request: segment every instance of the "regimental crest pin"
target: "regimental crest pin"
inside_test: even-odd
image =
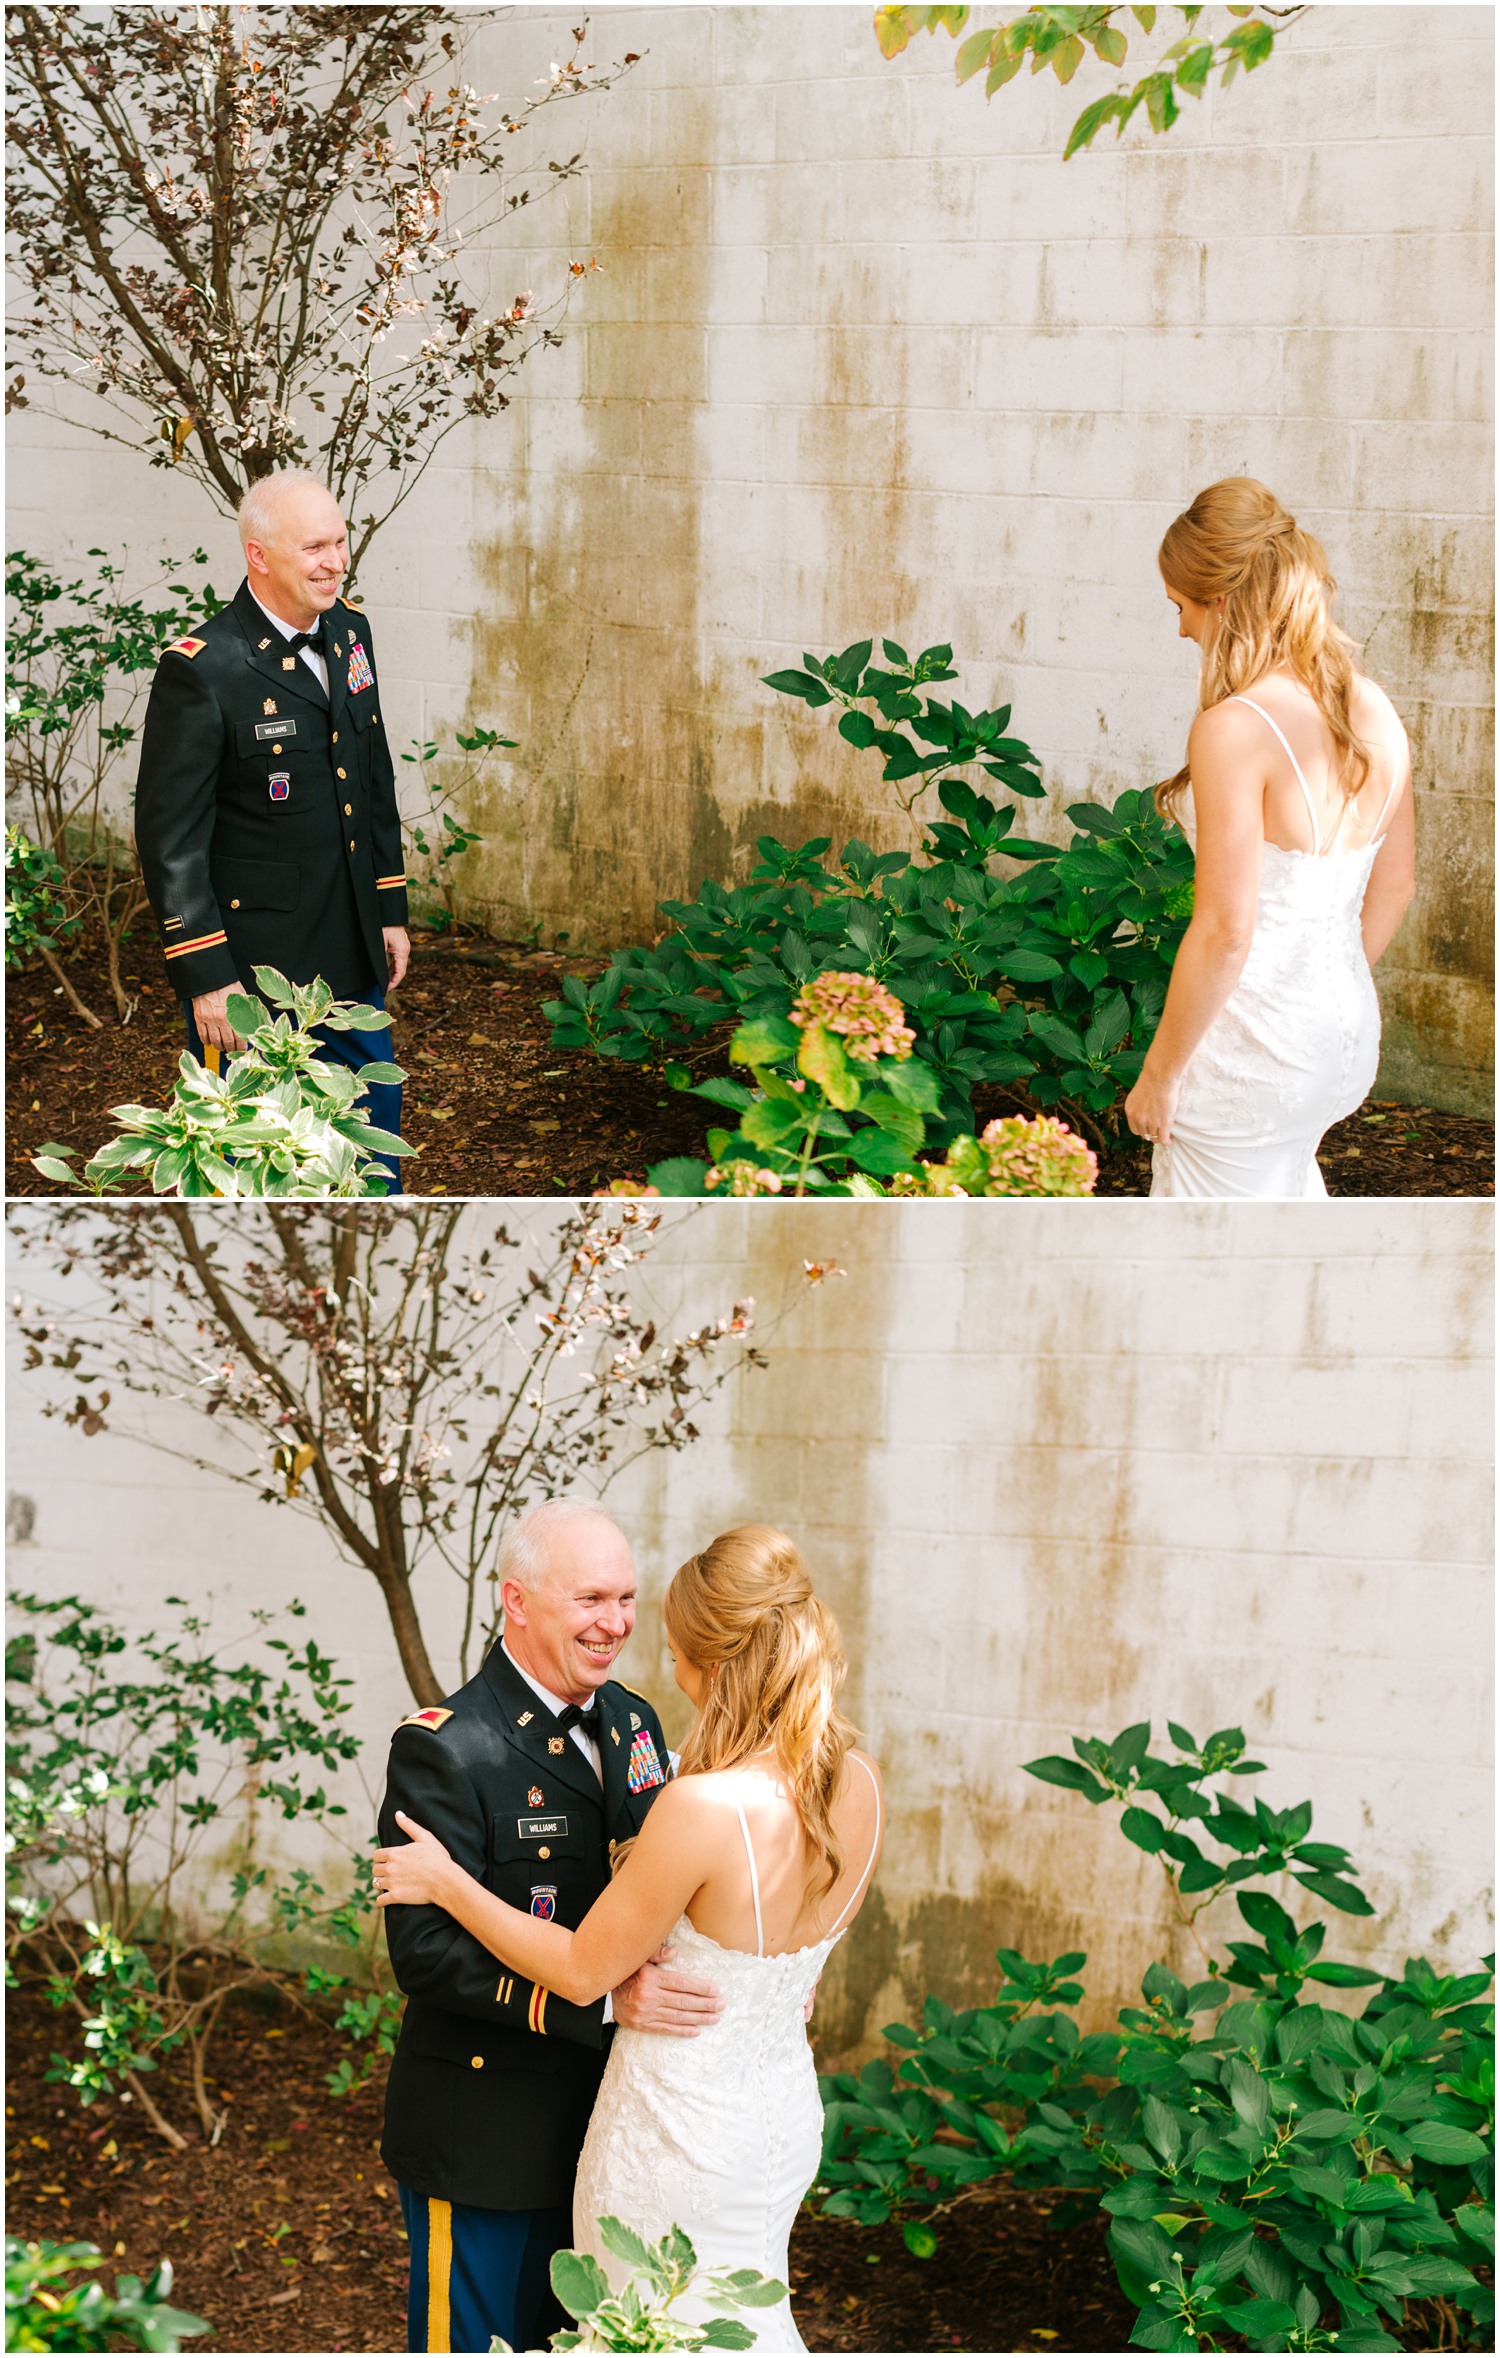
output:
[[[276,772],[269,775],[269,797],[274,802],[284,802],[289,798],[290,784],[290,772]]]
[[[628,1789],[634,1794],[665,1784],[666,1778],[650,1732],[643,1729],[633,1737],[630,1753],[627,1776]]]
[[[290,672],[295,671],[298,660],[296,656],[286,656],[281,659],[281,666],[284,671]]]
[[[533,1809],[541,1809],[544,1805],[544,1795],[541,1788],[533,1785],[528,1791],[528,1806]]]
[[[350,693],[357,693],[374,686],[373,674],[365,651],[361,642],[351,640],[349,651],[348,685]]]
[[[531,1886],[530,1891],[530,1912],[535,1917],[550,1921],[555,1917],[558,1886]]]
[[[263,715],[274,715],[277,710],[276,700],[272,698],[266,698],[263,702]]]
[[[553,1736],[548,1738],[548,1746],[549,1754],[556,1756],[561,1756],[565,1752],[566,1739],[561,1736]]]

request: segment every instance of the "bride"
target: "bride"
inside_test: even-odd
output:
[[[639,1834],[616,1854],[614,1879],[575,1931],[531,1916],[491,1895],[424,1829],[400,1814],[408,1843],[375,1854],[380,1906],[429,1902],[444,1908],[506,1965],[582,2005],[620,1984],[669,1940],[681,1966],[711,1974],[725,1998],[719,2021],[691,2040],[617,2027],[579,2165],[574,2202],[574,2243],[595,2257],[617,2285],[629,2271],[598,2240],[598,2218],[616,2215],[652,2241],[679,2224],[705,2267],[749,2267],[786,2282],[790,2227],[821,2159],[822,2110],[806,2027],[820,1973],[866,1894],[882,1841],[881,1780],[837,1705],[846,1665],[836,1624],[790,1539],[765,1525],[728,1531],[681,1567],[668,1588],[664,1616],[678,1684],[696,1710],[675,1778],[660,1795]],[[803,2351],[788,2301],[747,2318],[765,2351]]]
[[[1193,834],[1197,856],[1194,913],[1177,955],[1160,1025],[1124,1109],[1132,1130],[1154,1142],[1152,1195],[1185,1198],[1317,1198],[1327,1194],[1315,1155],[1326,1128],[1356,1110],[1375,1080],[1381,1022],[1370,970],[1388,946],[1413,893],[1414,823],[1406,732],[1384,692],[1354,668],[1355,647],[1328,613],[1333,584],[1323,550],[1261,482],[1233,477],[1207,487],[1165,533],[1158,562],[1183,635],[1201,646],[1200,703],[1184,768],[1157,792],[1159,805]]]

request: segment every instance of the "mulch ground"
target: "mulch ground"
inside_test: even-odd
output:
[[[616,1177],[643,1177],[650,1164],[670,1156],[700,1155],[713,1108],[673,1091],[648,1070],[553,1049],[541,1004],[559,996],[564,973],[597,974],[602,964],[509,944],[420,945],[407,982],[392,1000],[392,1055],[407,1071],[405,1135],[421,1150],[405,1164],[412,1193],[463,1196],[580,1196]],[[83,1000],[111,1018],[103,1031],[90,1030],[68,1006],[45,966],[8,976],[6,1186],[12,1196],[53,1192],[28,1159],[49,1140],[78,1146],[82,1160],[112,1132],[107,1113],[115,1104],[165,1102],[183,1045],[180,1015],[155,944],[144,940],[126,961],[127,990],[137,1001],[129,1024],[116,1023],[100,960],[82,952],[68,969]],[[1358,1197],[1494,1194],[1494,1132],[1486,1121],[1374,1100],[1328,1134],[1321,1159],[1331,1195]],[[1132,1140],[1102,1157],[1098,1194],[1140,1196],[1149,1189],[1149,1149]],[[976,1120],[1027,1108],[1009,1091],[979,1091]]]
[[[406,2249],[395,2188],[379,2163],[380,2087],[348,2100],[328,2096],[323,2077],[345,2049],[333,2034],[283,2004],[226,2012],[212,2055],[211,2092],[231,2118],[217,2149],[201,2139],[182,2070],[170,2059],[151,2080],[159,2108],[193,2139],[185,2153],[168,2150],[132,2105],[104,2098],[88,2108],[43,2077],[61,2025],[37,1991],[24,1988],[8,2001],[7,2231],[29,2239],[94,2242],[108,2257],[107,2279],[126,2271],[146,2277],[163,2255],[174,2263],[173,2303],[210,2321],[212,2333],[185,2345],[190,2351],[400,2351],[403,2347]],[[793,2233],[791,2267],[798,2320],[813,2350],[899,2352],[1124,2349],[1132,2316],[1116,2285],[1098,2221],[1055,2233],[1046,2196],[1003,2192],[967,2202],[941,2222],[937,2257],[921,2262],[908,2253],[899,2232],[803,2215]]]

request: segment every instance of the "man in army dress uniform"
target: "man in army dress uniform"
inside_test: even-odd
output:
[[[267,963],[302,985],[322,976],[338,999],[382,1006],[408,962],[407,903],[393,765],[382,720],[369,622],[338,593],[348,565],[347,534],[337,503],[315,476],[286,469],[254,484],[238,510],[248,576],[229,605],[172,643],[162,654],[147,705],[136,799],[136,838],[146,890],[158,922],[169,975],[184,1006],[191,1050],[212,1067],[239,1043],[225,1012],[230,989],[254,989],[253,968]],[[358,1069],[390,1057],[387,1033],[322,1033],[323,1053]],[[365,1100],[375,1126],[400,1134],[400,1087],[371,1084]]]
[[[512,1973],[441,1908],[426,1905],[388,1908],[385,1928],[395,1976],[408,2001],[388,2083],[382,2157],[398,2185],[410,2247],[409,2348],[484,2353],[496,2334],[519,2350],[545,2348],[549,2331],[569,2323],[550,2294],[550,2256],[573,2241],[571,2206],[577,2163],[616,2020],[638,2030],[695,2036],[723,2010],[713,1985],[670,1968],[664,1953],[603,2000],[581,2008]],[[635,1572],[625,1535],[596,1507],[562,1499],[535,1509],[508,1534],[498,1561],[506,1630],[477,1675],[440,1707],[413,1713],[395,1730],[379,1824],[382,1845],[402,1841],[397,1809],[437,1836],[459,1862],[508,1903],[576,1929],[609,1880],[611,1854],[638,1831],[669,1770],[664,1736],[652,1705],[609,1675],[634,1623]]]

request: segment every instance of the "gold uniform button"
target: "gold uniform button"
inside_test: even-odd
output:
[[[550,1859],[551,1854],[549,1846],[544,1845],[539,1848],[537,1855],[540,1859],[545,1860]]]
[[[281,743],[277,743],[272,745],[272,753],[275,755],[280,755],[283,749]]]
[[[339,740],[339,734],[335,729],[332,733],[331,742],[336,745]]]
[[[239,898],[232,898],[230,904],[231,909],[237,910],[241,904]]]
[[[346,803],[344,807],[345,815],[352,815],[352,805]]]
[[[472,2068],[476,2070],[482,2069],[484,2064],[484,2057],[475,2055],[470,2058]]]
[[[351,838],[349,845],[350,854],[354,853],[356,848],[355,841]]]
[[[348,776],[345,768],[339,767],[336,774],[342,780]]]
[[[610,1838],[608,1846],[609,1852],[612,1854],[617,1847],[617,1842],[616,1838]]]

